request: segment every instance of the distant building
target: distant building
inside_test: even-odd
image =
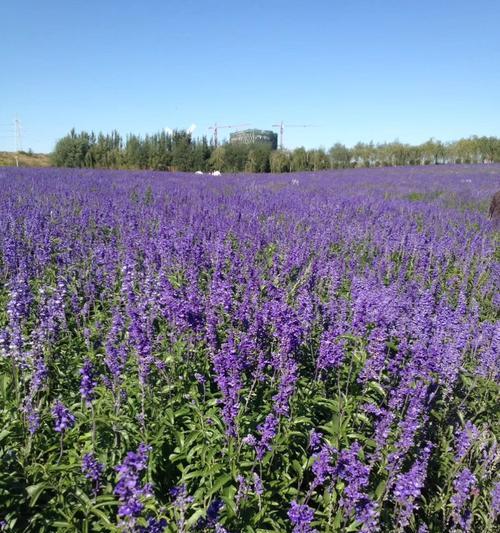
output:
[[[256,143],[269,145],[273,150],[277,149],[278,140],[278,136],[275,132],[268,130],[250,129],[230,133],[230,143],[237,143],[252,144]]]

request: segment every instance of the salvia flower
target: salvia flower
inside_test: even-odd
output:
[[[245,445],[249,446],[254,447],[257,445],[257,440],[253,435],[249,434],[247,436],[242,439],[242,441]]]
[[[186,484],[181,486],[177,486],[170,489],[169,493],[174,499],[173,503],[174,507],[181,509],[186,509],[188,504],[192,503],[194,500],[194,498],[188,494]]]
[[[211,502],[207,510],[206,517],[199,520],[197,524],[197,529],[204,529],[215,528],[218,522],[220,513],[223,508],[224,504],[222,499],[217,498]]]
[[[236,419],[240,409],[240,393],[243,383],[241,374],[243,367],[243,362],[238,352],[235,342],[231,338],[214,357],[213,362],[216,382],[223,395],[222,402],[222,417],[226,426],[226,434],[230,437],[236,437],[237,433]]]
[[[355,519],[362,523],[362,531],[376,530],[376,525],[378,517],[378,505],[370,499],[366,493],[366,489],[369,483],[370,467],[364,464],[360,458],[363,449],[359,443],[354,442],[349,449],[342,450],[338,455],[338,459],[332,472],[332,477],[343,481],[346,485],[344,489],[339,504],[346,512],[348,516],[354,513]]]
[[[135,530],[139,533],[163,533],[167,525],[167,520],[164,518],[158,520],[153,517],[149,517],[146,526],[140,526]]]
[[[263,424],[257,427],[260,433],[260,439],[256,446],[256,451],[258,460],[262,461],[266,452],[271,450],[271,444],[276,434],[278,426],[278,420],[276,416],[271,412],[266,418]]]
[[[203,385],[204,384],[206,383],[206,377],[203,375],[199,373],[195,373],[194,376],[197,382]]]
[[[81,395],[87,406],[90,406],[94,397],[94,390],[97,384],[95,377],[95,370],[93,365],[90,359],[86,358],[84,362],[83,366],[80,370],[81,380],[80,387],[80,391]]]
[[[253,480],[254,492],[259,496],[263,495],[264,489],[262,480],[260,477],[255,471],[253,474]]]
[[[314,533],[317,531],[311,527],[311,524],[314,519],[314,510],[307,505],[303,504],[299,504],[295,501],[292,501],[290,509],[288,512],[288,516],[293,526],[293,533]]]
[[[151,487],[147,485],[143,485],[141,481],[141,474],[147,467],[149,451],[153,448],[141,442],[136,452],[128,452],[123,462],[114,469],[118,472],[118,481],[113,492],[119,498],[120,504],[118,511],[118,516],[124,519],[125,523],[130,526],[135,523],[135,518],[139,516],[144,508],[142,497],[151,495]]]
[[[89,452],[84,455],[82,461],[82,471],[87,479],[91,481],[93,486],[93,490],[94,494],[98,493],[100,489],[100,485],[102,477],[104,470],[104,465],[97,460],[93,452]]]
[[[463,459],[466,455],[471,447],[473,443],[479,436],[479,431],[477,427],[471,422],[467,421],[463,430],[457,432],[456,443],[456,447],[455,460],[459,461]]]
[[[314,429],[313,429],[310,434],[308,446],[314,452],[318,450],[323,436],[322,433]]]
[[[494,484],[491,494],[492,501],[491,506],[493,518],[493,520],[496,520],[500,515],[500,481]]]
[[[238,475],[236,479],[237,479],[238,485],[238,490],[235,497],[235,500],[238,506],[243,500],[247,498],[248,494],[251,490],[251,488],[247,482],[247,481],[242,475]]]
[[[194,498],[188,494],[186,485],[182,485],[174,487],[169,491],[170,495],[174,498],[173,505],[176,510],[177,510],[178,514],[176,522],[178,531],[185,531],[185,527],[186,523],[185,516],[189,506],[194,500]]]
[[[403,474],[398,474],[393,492],[394,498],[401,508],[401,511],[398,513],[397,520],[399,527],[404,528],[409,524],[409,520],[413,512],[417,507],[416,502],[420,496],[427,474],[427,466],[432,448],[432,444],[428,443],[419,458],[413,465],[407,473]]]
[[[54,405],[52,409],[52,415],[55,422],[54,428],[56,432],[65,433],[69,429],[73,427],[75,421],[75,417],[67,407],[59,400],[57,400]]]
[[[453,523],[461,528],[465,531],[469,531],[472,521],[472,517],[470,511],[465,508],[477,483],[477,478],[468,468],[464,468],[456,477],[453,483],[453,485],[455,492],[451,498],[451,502],[453,510],[451,517]]]
[[[333,458],[334,449],[329,445],[325,443],[317,454],[314,455],[314,462],[312,466],[312,470],[314,474],[314,478],[311,484],[311,491],[322,485],[332,473],[333,475],[334,469],[331,463]]]

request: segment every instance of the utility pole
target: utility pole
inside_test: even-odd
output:
[[[16,147],[16,153],[15,158],[17,168],[19,165],[19,161],[18,156],[20,151],[22,151],[21,125],[20,121],[18,118],[17,113],[16,116],[14,120],[15,141]]]

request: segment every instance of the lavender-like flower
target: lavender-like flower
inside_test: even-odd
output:
[[[303,504],[299,504],[295,501],[292,501],[290,510],[288,512],[288,516],[293,526],[293,533],[315,533],[318,531],[312,528],[311,524],[314,519],[314,510],[307,505]]]
[[[460,461],[465,457],[471,447],[473,443],[479,436],[479,431],[477,427],[471,422],[467,421],[463,430],[457,432],[456,441],[456,449],[455,460]]]
[[[417,507],[416,502],[420,496],[427,474],[427,467],[432,448],[432,444],[428,442],[418,460],[413,465],[407,473],[403,474],[398,474],[393,492],[394,498],[401,508],[401,510],[398,514],[397,521],[399,527],[404,528],[409,524],[409,520],[413,512]]]
[[[215,375],[215,379],[223,395],[222,404],[222,417],[226,425],[226,432],[229,437],[236,437],[237,433],[236,419],[240,409],[239,396],[242,385],[242,379],[241,375],[242,367],[242,360],[238,353],[236,346],[231,337],[228,342],[224,344],[219,352],[214,356],[213,360]]]
[[[334,473],[334,469],[331,463],[333,458],[334,449],[329,444],[325,443],[317,454],[314,455],[314,462],[312,466],[312,470],[314,474],[314,478],[311,483],[311,491],[322,485],[327,479],[330,476]]]
[[[259,461],[262,461],[266,452],[271,450],[271,443],[275,436],[277,431],[278,425],[278,420],[274,414],[270,413],[266,418],[263,424],[257,427],[260,433],[260,439],[256,446],[256,454]]]
[[[339,367],[343,362],[345,355],[345,340],[337,337],[343,332],[337,327],[326,330],[323,334],[321,340],[318,357],[316,364],[318,370],[334,369]]]
[[[93,490],[94,494],[98,494],[100,490],[100,485],[105,466],[98,461],[93,452],[89,452],[84,455],[82,461],[82,471],[87,479],[91,481],[93,486]]]
[[[52,409],[52,415],[54,419],[55,423],[54,430],[62,434],[74,426],[75,418],[71,412],[60,400],[56,400],[56,401]]]
[[[274,412],[279,416],[289,416],[289,401],[293,394],[295,388],[295,384],[298,378],[298,364],[290,357],[287,358],[283,358],[280,365],[281,376],[279,384],[278,393],[272,397],[273,402]]]
[[[264,489],[262,480],[260,477],[255,471],[253,474],[253,480],[254,492],[259,496],[263,495]]]
[[[113,313],[112,326],[109,332],[106,343],[106,355],[104,360],[108,369],[112,375],[114,382],[118,382],[122,375],[126,361],[126,352],[120,341],[125,325],[123,317],[119,308],[114,308]]]
[[[135,519],[139,516],[144,508],[144,505],[141,500],[145,496],[151,495],[151,487],[148,485],[143,485],[141,481],[141,474],[147,467],[149,451],[153,448],[141,442],[136,452],[128,452],[123,462],[114,468],[118,473],[118,481],[113,492],[119,498],[120,504],[118,511],[118,516],[123,519],[125,525],[132,528],[135,523]]]
[[[341,451],[332,473],[332,477],[341,479],[346,485],[339,503],[342,508],[346,511],[347,515],[354,513],[355,519],[361,522],[363,532],[372,530],[375,531],[378,517],[378,507],[376,503],[372,501],[365,491],[369,483],[370,467],[362,463],[359,457],[362,450],[361,444],[354,442],[349,449]]]
[[[249,492],[250,492],[251,488],[247,481],[242,475],[238,475],[237,478],[238,486],[238,490],[235,497],[235,500],[238,506],[243,500],[247,498]]]
[[[491,494],[492,502],[491,504],[492,516],[492,517],[495,522],[500,515],[500,481],[499,481],[494,484]]]
[[[176,522],[177,526],[179,532],[185,531],[186,522],[185,519],[185,514],[187,511],[190,504],[193,503],[194,499],[192,496],[188,495],[187,488],[185,485],[173,487],[169,492],[174,499],[173,506],[177,510],[179,515]]]
[[[33,373],[28,393],[24,401],[23,410],[26,416],[29,431],[32,436],[37,431],[40,425],[40,415],[35,400],[37,395],[42,388],[45,381],[48,375],[48,369],[42,356],[35,359],[32,359],[31,364],[33,368]]]
[[[464,509],[471,496],[477,482],[477,478],[468,468],[464,468],[456,477],[453,483],[453,485],[455,492],[451,499],[451,503],[453,510],[451,515],[452,523],[459,527],[464,531],[469,531],[472,521],[472,516],[469,509]]]
[[[194,376],[197,382],[203,385],[204,384],[206,383],[206,377],[203,375],[199,373],[195,373]]]
[[[314,452],[318,451],[320,445],[323,437],[322,433],[314,429],[310,432],[308,447]]]
[[[86,358],[84,361],[83,367],[80,370],[81,379],[80,388],[80,392],[87,406],[90,406],[94,397],[94,390],[98,382],[95,379],[95,369],[90,359]]]
[[[139,533],[163,533],[167,525],[167,520],[164,518],[158,520],[153,517],[149,517],[146,526],[140,526],[135,530]]]
[[[207,529],[214,528],[218,525],[219,515],[224,506],[223,500],[219,498],[215,498],[210,504],[207,510],[206,517],[199,519],[196,525],[197,529]]]

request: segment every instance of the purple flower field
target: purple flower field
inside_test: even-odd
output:
[[[212,176],[123,171],[0,168],[0,530],[16,532],[89,531],[114,532],[393,532],[495,531],[500,510],[498,387],[500,379],[499,268],[498,234],[486,214],[491,195],[500,188],[500,165],[358,169],[304,174]]]

